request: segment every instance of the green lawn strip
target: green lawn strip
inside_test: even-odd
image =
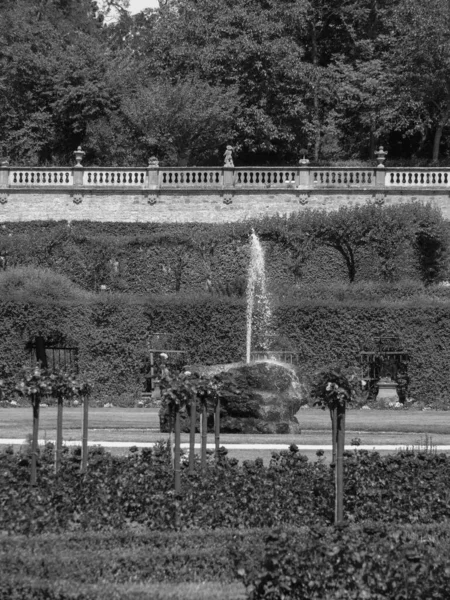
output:
[[[346,427],[347,431],[372,432],[396,432],[432,434],[450,434],[450,411],[406,411],[374,410],[370,411],[348,410],[346,418]],[[152,441],[160,438],[157,409],[117,409],[91,408],[89,419],[90,434],[104,439],[106,433],[113,436],[118,435],[141,435]],[[0,409],[0,438],[23,438],[31,432],[31,408]],[[312,431],[325,432],[331,429],[330,418],[327,412],[314,409],[298,411],[297,416],[303,433]],[[81,427],[81,408],[67,408],[64,412],[64,428],[66,432],[77,435]],[[40,430],[50,436],[54,433],[56,425],[56,410],[53,406],[41,410],[40,421]],[[286,436],[240,434],[228,437],[230,442],[234,441],[242,443],[265,443],[269,440],[274,443],[277,438],[286,439]],[[187,433],[184,439],[188,439]]]

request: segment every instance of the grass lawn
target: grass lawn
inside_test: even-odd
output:
[[[349,410],[346,419],[346,439],[349,444],[354,437],[358,437],[363,445],[400,445],[407,447],[423,445],[426,437],[430,437],[434,445],[450,445],[450,411],[371,411]],[[132,445],[137,442],[155,442],[167,436],[159,432],[158,409],[116,408],[91,408],[89,416],[89,441],[128,442]],[[258,457],[268,463],[272,451],[259,448],[249,450],[233,449],[233,444],[299,444],[317,445],[317,449],[331,444],[331,426],[328,412],[311,409],[299,411],[297,416],[302,428],[302,434],[271,435],[251,434],[221,434],[221,445],[227,446],[230,456],[243,460],[253,460]],[[31,433],[31,408],[0,409],[0,438],[24,439]],[[64,441],[81,441],[81,408],[67,408],[64,412]],[[52,407],[40,409],[40,439],[56,439],[56,409]],[[123,454],[128,452],[128,448],[116,448],[109,450],[115,454]],[[311,459],[315,458],[315,450],[303,451]],[[186,443],[190,440],[188,434],[182,434],[182,442]],[[209,443],[215,442],[211,433],[208,438]],[[201,442],[197,434],[197,443]]]

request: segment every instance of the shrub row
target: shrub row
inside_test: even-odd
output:
[[[238,576],[246,583],[250,598],[337,598],[359,599],[398,598],[429,598],[444,599],[450,573],[447,557],[450,546],[449,525],[386,528],[383,524],[367,523],[338,530],[320,527],[282,528],[271,531],[266,530],[157,532],[91,533],[35,536],[31,539],[21,536],[3,538],[0,542],[0,570],[3,575],[0,590],[0,599],[44,598],[80,600],[141,597],[130,593],[130,585],[170,582],[183,583],[186,589],[191,581],[214,582],[219,588],[221,582],[233,582]],[[97,588],[99,574],[109,584]],[[79,590],[71,593],[66,588]]]
[[[249,530],[243,531],[223,530],[209,531],[201,530],[174,532],[142,531],[132,529],[121,533],[96,533],[92,532],[38,535],[31,538],[20,536],[5,537],[0,542],[0,568],[12,578],[21,577],[37,580],[48,578],[52,580],[78,580],[86,584],[98,583],[99,573],[110,583],[121,584],[143,581],[180,583],[212,581],[219,582],[231,582],[235,580],[237,564],[248,572],[255,571],[263,564],[264,539],[269,530]],[[32,560],[37,554],[41,560]]]
[[[245,305],[243,300],[209,296],[135,297],[111,294],[55,301],[39,300],[36,294],[33,301],[11,294],[0,301],[0,377],[10,380],[29,359],[25,346],[40,333],[49,341],[79,345],[81,375],[94,383],[94,399],[128,405],[135,403],[144,384],[144,366],[151,334],[157,332],[174,333],[173,349],[186,351],[186,363],[219,364],[242,360],[245,355]],[[369,349],[379,334],[399,334],[403,349],[412,356],[407,369],[410,378],[409,396],[436,408],[446,408],[449,403],[450,376],[447,366],[450,361],[450,302],[444,295],[440,297],[412,297],[403,300],[365,301],[311,300],[293,297],[278,302],[274,309],[274,328],[290,349],[300,353],[300,377],[339,361],[357,366],[361,350]]]
[[[333,521],[333,468],[321,462],[311,463],[294,449],[274,455],[269,466],[265,468],[261,460],[239,464],[237,460],[222,455],[219,465],[210,465],[205,474],[182,472],[181,496],[173,495],[173,472],[164,450],[158,447],[153,451],[134,452],[124,459],[98,452],[91,456],[88,475],[79,475],[79,454],[66,456],[61,473],[56,480],[53,470],[52,452],[43,455],[40,462],[37,488],[29,485],[30,460],[27,455],[1,455],[0,532],[32,534],[63,531],[123,529],[142,526],[151,530],[239,528],[275,527],[279,525],[301,526],[315,524],[327,524]],[[386,523],[431,523],[450,518],[450,459],[445,455],[417,454],[410,452],[385,457],[361,451],[348,453],[345,463],[345,511],[348,522],[359,522],[370,519]]]
[[[405,600],[443,600],[448,597],[450,581],[450,571],[447,554],[441,551],[442,536],[437,531],[431,536],[419,536],[413,531],[393,529],[379,524],[371,524],[364,527],[336,530],[311,529],[300,534],[296,531],[272,532],[266,539],[266,552],[264,564],[258,573],[244,573],[244,579],[250,590],[249,600],[282,600],[288,598],[292,600],[312,600],[329,598],[347,600],[397,600],[401,598]]]
[[[110,223],[50,221],[38,222],[5,223],[0,230],[0,250],[7,250],[9,266],[24,266],[47,267],[67,276],[76,283],[86,289],[98,291],[102,284],[114,291],[130,293],[150,293],[199,292],[208,290],[220,295],[244,295],[249,258],[248,237],[253,225],[258,229],[259,221],[231,224],[166,224]],[[317,282],[349,281],[344,259],[336,250],[320,245],[302,266],[301,282],[305,284]],[[276,239],[276,230],[272,239],[265,240],[267,274],[271,287],[275,290],[289,290],[296,281],[291,255]],[[380,261],[369,245],[356,249],[357,281],[379,280]],[[395,260],[395,271],[398,278],[410,277],[420,282],[419,265],[412,249],[406,245]],[[275,221],[263,224],[265,235],[269,236],[278,226]]]

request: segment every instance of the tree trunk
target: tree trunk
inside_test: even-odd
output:
[[[345,405],[343,406],[339,406],[335,411],[337,415],[336,424],[336,465],[335,463],[336,486],[335,521],[336,525],[343,523],[343,507],[344,485],[344,480],[343,457],[345,442]]]
[[[201,468],[204,473],[206,467],[207,433],[207,407],[205,401],[202,406],[201,419]]]
[[[58,474],[61,465],[62,447],[62,440],[63,418],[63,398],[58,398],[57,405],[57,427],[56,434],[55,469],[55,474]]]
[[[39,394],[35,394],[32,396],[33,418],[33,431],[32,448],[31,467],[30,484],[35,487],[37,480],[37,464],[38,444],[39,422],[39,412],[40,398]]]
[[[433,146],[433,153],[432,160],[435,161],[439,160],[440,144],[444,127],[446,126],[450,115],[450,98],[448,98],[447,107],[440,119],[435,131]]]
[[[175,494],[180,494],[181,490],[180,465],[180,451],[181,433],[180,414],[180,410],[177,405],[175,408],[175,445],[174,468],[174,480]]]
[[[321,130],[319,108],[320,110],[318,91],[319,86],[316,80],[313,85],[313,113],[314,135],[314,160],[318,162],[320,153],[320,144]],[[314,76],[317,72],[318,64],[318,57],[317,34],[316,28],[314,24],[312,24],[311,34],[312,56],[312,62],[314,66]]]
[[[192,473],[194,472],[195,456],[195,441],[196,419],[196,399],[195,397],[191,400],[190,411],[190,441],[189,464],[189,472]]]
[[[215,449],[216,461],[220,460],[219,459],[220,453],[219,449],[220,447],[220,399],[217,400],[217,401],[215,413],[215,419],[214,423],[215,427]]]
[[[82,433],[82,457],[80,469],[81,473],[87,473],[88,449],[88,418],[89,406],[88,395],[83,396],[83,410]]]
[[[444,127],[444,123],[439,123],[435,131],[433,146],[433,151],[432,160],[437,162],[439,158],[440,144],[441,139]]]

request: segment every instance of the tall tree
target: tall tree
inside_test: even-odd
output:
[[[429,0],[425,3],[420,0],[401,0],[392,13],[392,26],[395,32],[391,39],[390,51],[386,56],[389,61],[387,65],[392,77],[392,89],[391,104],[397,109],[392,112],[391,127],[407,136],[418,135],[423,147],[428,138],[432,138],[432,159],[436,161],[439,157],[442,137],[445,129],[450,123],[450,4],[447,0]]]

